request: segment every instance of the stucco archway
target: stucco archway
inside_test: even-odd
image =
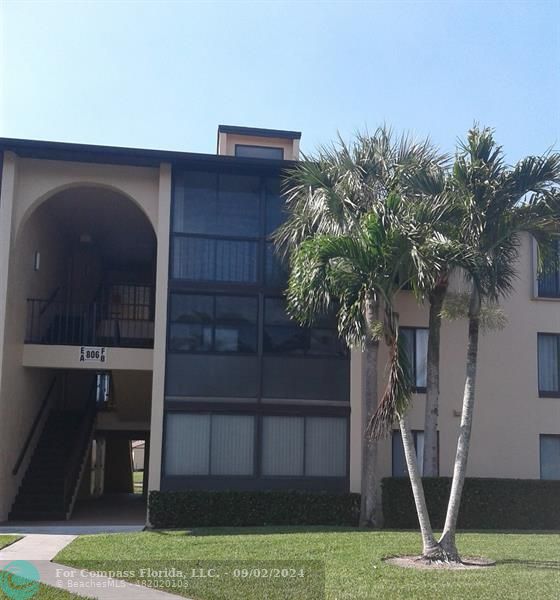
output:
[[[122,310],[127,314],[144,310],[153,313],[153,290],[155,283],[156,255],[156,237],[153,225],[145,211],[127,195],[110,187],[83,185],[77,186],[71,185],[36,201],[34,209],[23,222],[15,243],[14,263],[12,273],[19,298],[27,304],[28,313],[27,317],[26,340],[35,343],[44,343],[45,329],[54,325],[44,323],[53,302],[64,303],[69,307],[80,305],[80,312],[84,305],[95,302],[111,302],[117,293],[120,297],[119,301],[127,306]],[[75,339],[61,340],[60,336],[48,339],[58,343],[87,344],[89,340]],[[137,295],[138,289],[143,294],[141,301],[145,308],[133,306],[136,299],[130,300],[131,294]],[[39,314],[43,322],[30,322],[29,309],[34,317]],[[70,315],[77,311],[70,308]]]
[[[157,226],[153,216],[147,210],[143,203],[138,201],[134,197],[115,185],[86,181],[77,181],[60,185],[42,194],[36,198],[25,208],[23,213],[20,218],[16,220],[15,227],[15,238],[16,240],[28,221],[39,208],[45,203],[60,195],[64,195],[73,192],[78,198],[81,191],[87,190],[99,192],[101,194],[113,194],[120,197],[125,198],[133,204],[146,218],[150,223],[155,234]]]
[[[61,346],[89,346],[146,350],[153,347],[157,240],[153,222],[143,208],[129,196],[112,186],[89,185],[66,185],[37,199],[28,209],[15,238],[10,267],[7,337],[15,345],[27,344],[47,353],[60,353]],[[24,369],[15,353],[6,383],[20,404],[30,403],[25,421],[32,421],[53,380],[55,386],[44,414],[83,414],[84,406],[98,403],[96,384],[101,377],[110,377],[111,402],[107,401],[103,411],[104,425],[115,431],[128,431],[133,423],[137,435],[149,436],[150,425],[152,370],[120,371],[106,363],[82,370],[76,361],[80,348],[74,348],[69,362],[55,368],[43,363],[33,368]],[[127,464],[125,442],[109,450],[111,463]],[[88,473],[84,473],[79,493],[88,490]],[[22,448],[22,439],[16,439],[15,447]],[[28,459],[33,462],[35,455],[29,452]],[[82,456],[87,456],[88,449],[82,451]]]

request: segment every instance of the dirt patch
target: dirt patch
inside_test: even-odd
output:
[[[442,561],[434,561],[428,560],[420,556],[402,556],[400,557],[392,557],[385,559],[385,563],[404,568],[412,568],[428,570],[465,570],[486,568],[495,566],[495,561],[480,557],[463,557],[461,563],[449,563]]]

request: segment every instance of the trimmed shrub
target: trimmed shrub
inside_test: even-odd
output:
[[[312,493],[271,491],[267,492],[223,491],[188,491],[168,492],[152,491],[149,495],[149,512],[151,525],[156,528],[168,528],[230,526],[301,525],[327,525],[350,526],[357,525],[359,514],[360,498],[359,494]]]
[[[466,478],[458,521],[458,529],[560,529],[560,481],[480,478]],[[418,524],[411,486],[408,478],[385,478],[382,483],[382,499],[384,522],[384,528],[418,529]],[[433,527],[439,529],[443,527],[451,483],[451,478],[423,478],[426,500]]]

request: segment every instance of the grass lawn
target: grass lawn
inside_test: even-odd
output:
[[[74,600],[79,598],[81,600],[85,600],[84,596],[79,596],[70,593],[63,590],[40,584],[39,592],[32,596],[33,600]],[[4,598],[6,596],[2,596],[2,592],[0,590],[0,598]]]
[[[144,471],[135,471],[133,472],[133,476],[134,492],[137,493],[142,493],[144,475]]]
[[[83,596],[78,596],[70,593],[63,590],[40,584],[38,592],[31,597],[35,600],[74,600],[81,597],[81,600],[85,600]],[[8,598],[0,589],[0,599],[6,599]],[[4,572],[0,571],[0,576]]]
[[[5,547],[11,544],[20,539],[21,539],[21,536],[13,535],[0,535],[0,549]]]
[[[535,598],[540,600],[560,598],[560,533],[464,533],[459,535],[459,548],[465,556],[482,556],[496,560],[497,566],[482,570],[430,572],[395,567],[383,563],[382,559],[390,555],[418,554],[420,544],[419,534],[414,532],[368,531],[338,528],[238,528],[83,536],[61,551],[55,561],[78,567],[89,567],[91,561],[98,561],[96,568],[114,569],[125,564],[131,568],[150,567],[161,568],[161,564],[172,565],[171,561],[198,561],[201,566],[208,567],[204,561],[231,561],[229,570],[248,565],[248,561],[289,561],[293,562],[315,560],[324,565],[326,598],[330,600],[355,599],[389,599],[410,598],[453,599],[472,598],[493,600]],[[200,600],[254,600],[263,598],[267,581],[226,576],[219,579],[190,580],[192,586],[187,589],[176,588],[167,590]],[[309,599],[322,596],[286,594],[286,590],[294,588],[292,579],[288,586],[267,597]],[[216,564],[217,568],[224,571],[223,565]]]

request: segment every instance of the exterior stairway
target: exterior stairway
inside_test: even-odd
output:
[[[48,417],[21,484],[14,504],[9,516],[10,520],[55,520],[66,519],[70,516],[88,454],[93,430],[95,410],[90,409],[84,412],[53,411]]]

